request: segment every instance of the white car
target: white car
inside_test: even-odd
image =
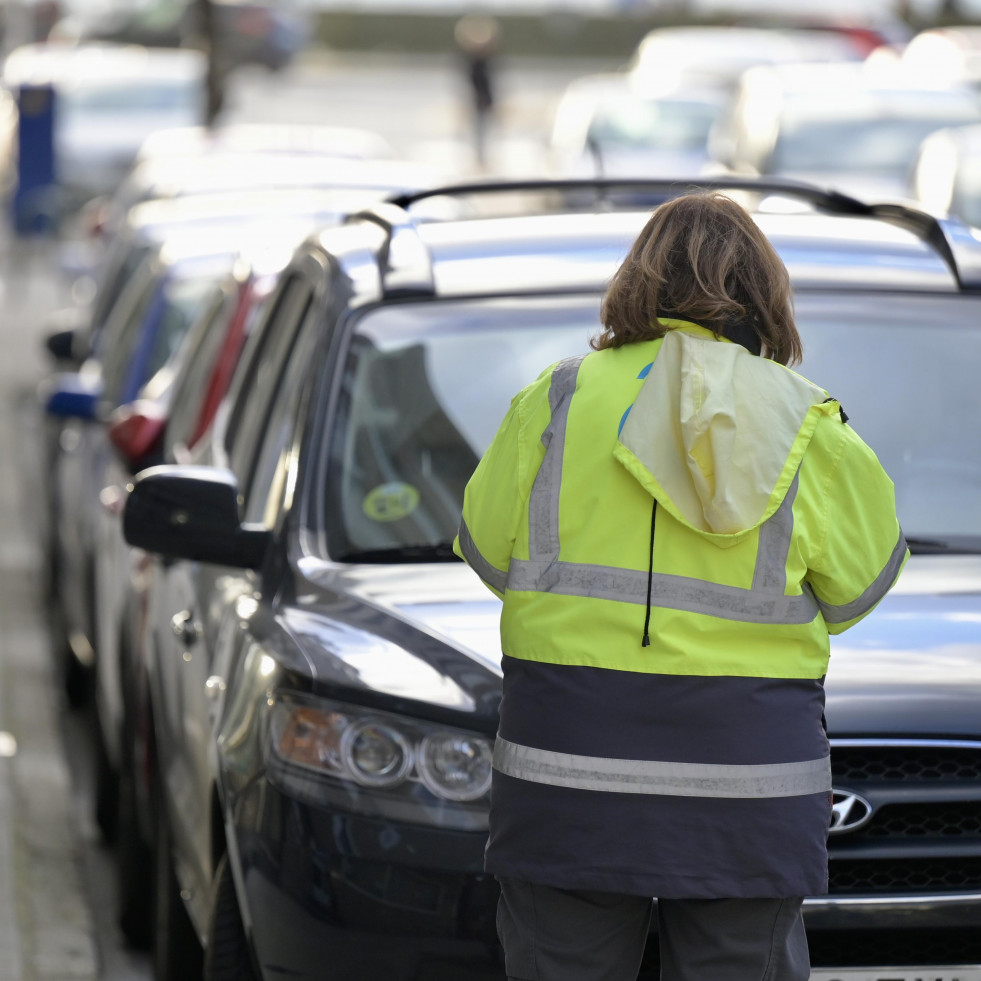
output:
[[[556,176],[671,177],[691,177],[701,174],[709,160],[707,144],[710,131],[726,102],[720,88],[671,84],[654,87],[637,84],[627,74],[610,74],[583,76],[569,83],[556,108],[549,147],[549,163]]]
[[[981,121],[981,104],[970,90],[939,85],[930,86],[902,72],[869,71],[869,65],[841,63],[753,67],[744,73],[709,142],[713,157],[731,172],[748,176],[762,175],[808,181],[868,200],[908,198],[908,176],[920,142],[937,129]]]
[[[857,61],[857,50],[845,35],[827,31],[736,26],[679,26],[653,29],[641,39],[629,66],[632,77],[641,83],[658,83],[667,77],[686,83],[732,87],[746,69],[758,65],[778,65],[803,62]]]
[[[197,51],[100,44],[69,45],[31,44],[16,49],[7,56],[3,69],[3,86],[16,97],[24,85],[51,86],[55,96],[53,146],[56,187],[60,213],[69,212],[90,198],[113,189],[128,170],[145,139],[159,129],[202,123],[206,59]]]

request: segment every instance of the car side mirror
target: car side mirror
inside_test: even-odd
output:
[[[87,333],[90,323],[90,315],[86,308],[73,306],[55,312],[48,323],[48,332],[44,339],[44,346],[50,356],[58,362],[67,362],[77,367],[81,365],[89,353],[89,340]]]
[[[72,362],[76,361],[74,353],[75,331],[68,329],[53,332],[46,337],[45,346],[48,352],[55,360]]]
[[[130,545],[168,557],[243,568],[259,568],[264,561],[272,536],[266,528],[242,524],[239,514],[240,503],[237,480],[229,470],[215,467],[164,465],[147,469],[138,474],[129,491],[123,513],[123,534]]]

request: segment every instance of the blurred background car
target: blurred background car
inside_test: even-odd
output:
[[[975,228],[981,228],[981,124],[940,130],[927,137],[920,146],[913,160],[911,178],[911,195],[923,208],[939,216],[953,216]]]
[[[306,7],[292,0],[267,3],[230,0],[214,0],[216,20],[214,30],[222,43],[221,57],[227,68],[245,64],[259,64],[276,71],[286,67],[311,39],[312,20]],[[100,40],[164,47],[200,47],[206,32],[200,18],[200,10],[193,0],[139,0],[126,6],[73,12],[55,22],[49,35],[50,39],[75,42]]]
[[[964,24],[932,28],[921,31],[911,38],[898,55],[898,62],[908,72],[934,84],[940,81],[950,85],[963,85],[973,89],[981,99],[981,24]]]
[[[848,64],[798,64],[749,68],[741,78],[709,141],[712,157],[732,173],[783,177],[810,181],[868,200],[907,197],[911,163],[921,141],[936,129],[981,121],[981,102],[966,88],[928,87],[897,72],[881,76],[860,63]]]
[[[115,644],[115,635],[99,638],[98,585],[93,572],[97,557],[96,526],[108,450],[106,426],[113,411],[137,398],[140,390],[163,366],[167,352],[149,338],[163,327],[170,290],[201,303],[205,294],[231,267],[232,258],[245,242],[260,242],[272,236],[299,241],[307,232],[339,223],[344,216],[405,187],[405,183],[370,185],[370,168],[348,188],[339,178],[327,186],[233,191],[149,201],[130,207],[108,245],[88,290],[78,292],[88,297],[47,341],[63,371],[45,380],[41,389],[46,410],[45,453],[48,474],[44,528],[48,592],[61,680],[73,703],[85,701],[98,652]],[[175,348],[194,315],[168,318],[167,351]],[[179,264],[173,258],[175,252],[186,256]],[[207,256],[205,272],[197,272]]]
[[[324,193],[333,192],[338,195],[337,210],[349,210],[357,200],[377,200],[380,195],[436,184],[443,173],[437,168],[420,162],[362,156],[355,151],[351,155],[276,149],[241,150],[225,149],[220,139],[214,145],[207,141],[197,152],[151,154],[136,162],[112,194],[92,199],[62,236],[58,247],[63,271],[69,278],[91,278],[133,208],[149,201],[208,197],[212,202],[215,219],[223,208],[229,219],[237,211],[241,214],[242,196],[259,191],[320,191],[316,207],[324,210]],[[352,147],[359,136],[365,149],[371,148],[371,131],[353,131]],[[189,206],[188,217],[196,210]]]
[[[859,61],[864,54],[845,36],[836,32],[740,26],[680,26],[659,28],[644,35],[631,59],[628,70],[639,85],[659,86],[668,78],[682,84],[697,84],[730,90],[745,70],[755,65],[773,65],[806,62]]]
[[[673,82],[670,78],[657,86],[638,83],[626,74],[589,75],[570,82],[556,108],[548,149],[549,171],[556,176],[687,177],[701,174],[709,161],[708,136],[726,101],[717,88]]]
[[[155,131],[144,140],[136,157],[135,164],[151,158],[222,152],[312,154],[358,159],[394,157],[390,142],[379,133],[366,129],[322,124],[258,123],[239,122],[177,128]]]
[[[111,197],[104,221],[110,234],[115,225],[134,205],[147,201],[231,191],[301,188],[337,189],[353,195],[360,190],[376,198],[381,194],[428,186],[438,181],[442,171],[428,164],[411,161],[269,151],[245,152],[219,150],[210,153],[155,156],[142,160],[133,167]]]
[[[130,168],[145,138],[158,129],[198,124],[204,119],[203,82],[207,63],[200,52],[171,49],[149,49],[133,45],[91,44],[72,46],[38,44],[19,47],[9,54],[3,63],[3,85],[17,99],[28,98],[27,92],[50,91],[52,99],[53,181],[36,184],[34,200],[23,200],[21,206],[26,212],[44,215],[55,226],[89,199],[114,189]],[[18,179],[29,180],[32,162],[25,160]],[[10,137],[2,136],[0,146],[11,144]]]

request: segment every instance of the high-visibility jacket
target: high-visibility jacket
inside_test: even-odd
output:
[[[802,376],[691,323],[670,320],[665,338],[597,352],[555,364],[518,395],[467,487],[456,550],[502,600],[503,701],[495,750],[487,871],[554,886],[676,898],[785,897],[826,893],[831,781],[822,684],[829,658],[829,634],[843,631],[869,613],[895,582],[909,554],[895,512],[894,487],[871,450],[849,425],[838,402]]]

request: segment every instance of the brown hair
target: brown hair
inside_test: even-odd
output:
[[[741,322],[759,338],[762,356],[786,365],[800,362],[803,348],[795,325],[789,273],[772,246],[745,209],[721,193],[686,193],[657,207],[614,277],[602,305],[601,318],[606,330],[591,342],[594,349],[616,348],[628,343],[662,337],[668,329],[657,319],[667,317],[692,321],[712,330],[718,336],[726,336],[727,328]]]

